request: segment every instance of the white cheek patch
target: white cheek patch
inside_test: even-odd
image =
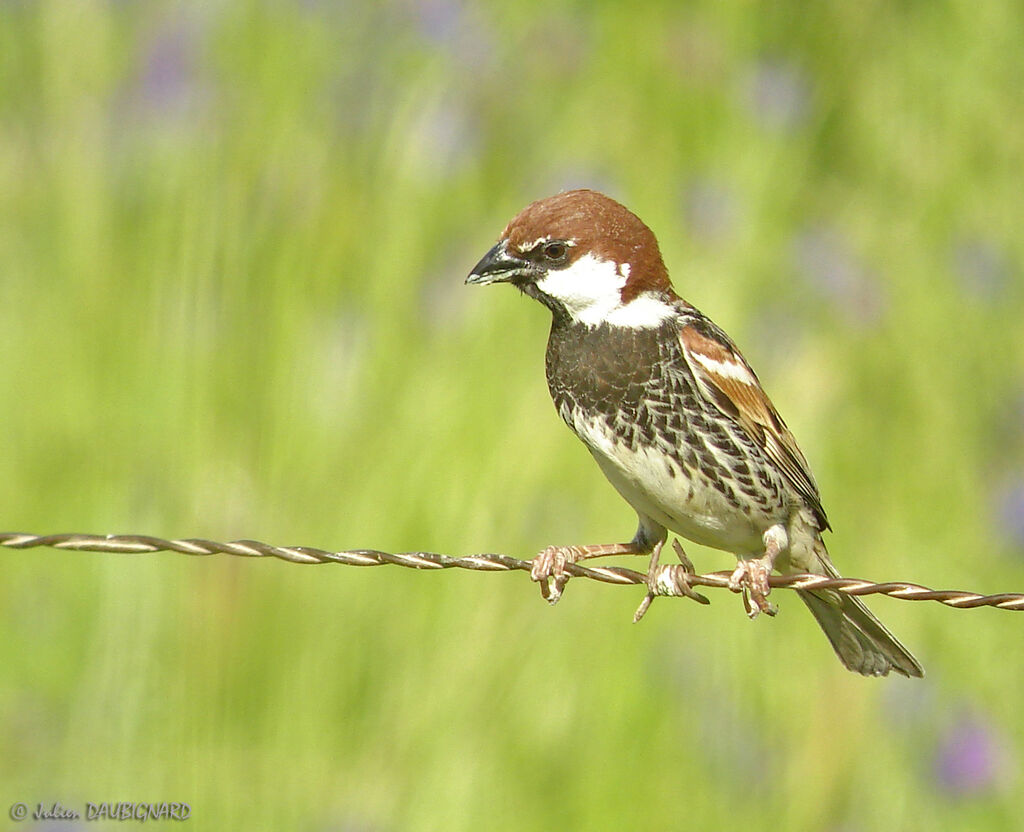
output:
[[[549,271],[537,284],[537,288],[546,294],[560,301],[573,318],[584,323],[597,324],[603,321],[612,310],[621,305],[620,293],[626,279],[617,269],[615,263],[599,259],[589,253],[580,257],[565,269]]]
[[[672,307],[647,292],[624,306],[621,301],[621,291],[629,277],[629,263],[618,266],[613,262],[600,259],[591,254],[584,254],[567,268],[548,272],[536,285],[540,291],[558,300],[574,320],[589,326],[595,326],[604,323],[635,328],[656,327],[675,312]]]

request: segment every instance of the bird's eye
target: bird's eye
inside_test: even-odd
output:
[[[549,261],[554,262],[560,262],[565,259],[568,251],[568,246],[563,242],[549,242],[543,248],[544,257]]]

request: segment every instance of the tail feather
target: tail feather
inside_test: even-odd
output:
[[[825,633],[842,663],[851,671],[871,676],[884,676],[893,671],[909,677],[923,677],[925,671],[917,660],[899,641],[870,611],[859,598],[837,592],[800,590],[798,593]],[[820,569],[814,569],[832,577],[839,577],[839,573],[832,564],[822,544],[814,548]]]

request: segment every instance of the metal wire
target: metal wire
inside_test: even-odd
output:
[[[163,539],[144,535],[34,534],[0,531],[0,546],[16,549],[47,547],[65,550],[135,554],[171,551],[195,556],[221,554],[248,557],[270,557],[301,564],[336,563],[354,566],[375,566],[389,564],[423,570],[459,568],[480,571],[531,571],[532,562],[501,554],[486,553],[457,557],[423,551],[392,553],[369,549],[330,551],[304,546],[279,547],[252,540],[219,542],[202,539]],[[935,590],[909,582],[874,582],[853,578],[832,578],[811,573],[769,577],[771,588],[830,590],[857,596],[879,594],[903,600],[935,601],[954,608],[990,607],[1008,610],[1024,610],[1024,593],[1005,593],[986,595],[956,590]],[[691,587],[729,588],[730,571],[696,575],[680,566],[661,567],[667,578],[649,589],[649,594],[694,597]],[[568,564],[565,571],[573,577],[586,578],[612,584],[648,585],[647,574],[621,567],[585,567],[578,564]]]

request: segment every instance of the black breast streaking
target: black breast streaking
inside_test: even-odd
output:
[[[641,437],[653,442],[659,426],[651,409],[662,410],[659,406],[672,404],[672,408],[696,409],[698,405],[692,375],[683,358],[674,322],[670,321],[660,328],[628,328],[604,324],[592,327],[577,324],[556,322],[552,325],[546,356],[546,367],[549,390],[560,413],[581,411],[588,416],[603,416],[608,422],[627,430],[632,426],[637,426],[640,435],[621,438],[629,444]]]
[[[736,423],[719,412],[700,393],[682,351],[678,333],[679,322],[671,318],[658,328],[637,328],[603,325],[591,327],[556,319],[552,326],[545,360],[549,390],[561,417],[576,431],[576,420],[600,418],[619,443],[634,451],[640,446],[656,448],[691,477],[696,475],[743,509],[770,511],[782,501],[779,477],[773,476],[762,452]]]

